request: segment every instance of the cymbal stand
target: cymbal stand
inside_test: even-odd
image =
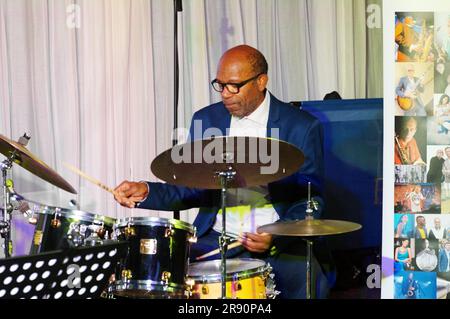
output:
[[[0,236],[4,238],[4,242],[3,246],[4,250],[5,258],[11,257],[13,248],[11,238],[11,215],[14,209],[11,203],[12,184],[12,180],[8,179],[8,171],[11,170],[13,163],[21,163],[22,161],[21,156],[14,149],[4,161],[0,163],[0,168],[2,172],[2,179],[3,197],[4,201],[3,206],[3,217],[0,223]],[[19,138],[18,143],[25,147],[28,143],[31,136],[24,132],[24,135]]]
[[[306,268],[307,266],[306,296],[307,299],[313,299],[312,288],[312,268],[313,246],[313,240],[307,237],[306,241],[307,247],[307,261]],[[314,210],[317,210],[318,206],[317,202],[311,199],[311,184],[309,181],[308,186],[308,197],[306,213],[305,218],[307,220],[314,220],[313,214]]]
[[[228,183],[236,176],[236,172],[230,165],[226,171],[222,171],[215,173],[220,177],[221,191],[221,199],[222,221],[222,230],[221,234],[219,238],[219,246],[221,254],[221,293],[222,299],[226,299],[226,256],[229,240],[226,234],[226,195],[228,187]]]
[[[9,190],[10,184],[10,180],[6,177],[8,176],[8,172],[12,167],[13,159],[15,158],[16,154],[13,153],[9,158],[0,163],[0,166],[2,173],[3,203],[3,208],[2,212],[3,214],[2,219],[0,222],[0,234],[4,241],[3,245],[5,258],[9,258],[12,253],[11,230],[11,225],[10,221],[11,219],[11,215],[13,211],[13,207],[11,203],[11,195]]]

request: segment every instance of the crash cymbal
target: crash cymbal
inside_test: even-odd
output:
[[[336,220],[306,219],[305,220],[285,221],[269,224],[258,227],[258,232],[263,232],[275,235],[306,237],[320,236],[341,234],[355,231],[363,227],[359,224],[351,222]]]
[[[225,137],[221,136],[203,140],[199,140],[189,143],[178,145],[158,155],[151,164],[151,169],[154,175],[170,184],[207,189],[221,189],[221,183],[217,173],[231,170],[237,174],[229,182],[227,188],[236,188],[263,185],[284,178],[298,171],[304,160],[304,155],[298,148],[293,145],[283,141],[271,138],[245,137]]]
[[[0,134],[0,152],[8,158],[14,153],[14,163],[18,164],[33,174],[54,185],[73,194],[77,194],[74,188],[66,181],[55,171],[42,161],[30,152],[26,147],[21,144],[11,140]]]

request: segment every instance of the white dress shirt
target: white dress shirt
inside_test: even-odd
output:
[[[268,194],[268,190],[267,185],[253,187],[229,189],[227,192],[226,223],[226,230],[228,235],[235,238],[240,234],[244,232],[256,233],[257,227],[275,222],[279,217],[271,203],[267,200]],[[270,94],[266,93],[265,99],[259,107],[249,115],[241,118],[232,116],[230,125],[229,136],[242,136],[263,137],[267,137],[267,124],[269,116],[270,104]],[[222,232],[222,212],[219,210],[213,229],[218,232]]]

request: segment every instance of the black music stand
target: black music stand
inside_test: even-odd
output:
[[[24,256],[5,259],[0,259],[0,299],[84,299],[99,298],[108,286],[111,275],[115,273],[117,265],[125,258],[128,247],[128,242],[113,242],[90,247],[79,247],[66,250],[61,250],[29,256]]]

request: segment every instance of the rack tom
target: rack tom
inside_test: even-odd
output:
[[[117,239],[129,241],[129,253],[116,278],[113,289],[114,295],[119,297],[136,298],[178,299],[187,297],[186,280],[189,259],[190,243],[196,241],[196,232],[194,226],[179,220],[153,217],[136,217],[119,220],[116,226]]]

